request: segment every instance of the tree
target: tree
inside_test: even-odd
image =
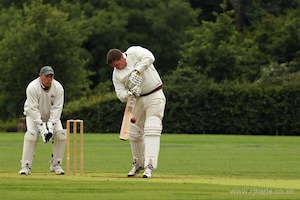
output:
[[[16,25],[20,19],[21,21],[22,15],[22,14],[21,10],[16,8],[15,6],[12,6],[8,8],[1,8],[0,17],[0,41],[4,38],[7,31],[12,27],[16,26]]]
[[[90,77],[94,87],[101,82],[111,79],[111,68],[107,67],[106,62],[106,53],[111,48],[118,48],[124,51],[131,45],[140,45],[149,48],[155,54],[156,60],[155,64],[160,73],[163,74],[176,67],[179,59],[178,47],[185,42],[185,37],[184,32],[188,29],[198,25],[197,18],[199,11],[191,8],[187,0],[175,0],[159,1],[161,0],[147,1],[134,0],[128,1],[119,0],[107,1],[91,1],[81,0],[82,9],[89,20],[90,26],[94,27],[93,33],[83,45],[91,54],[91,58],[86,68],[96,73]]]
[[[229,1],[233,7],[233,8],[235,12],[235,23],[236,29],[238,32],[242,32],[244,28],[245,20],[245,2],[243,2],[243,0],[229,0]],[[246,1],[248,0],[245,0]]]
[[[85,42],[84,41],[83,47],[90,53],[90,57],[89,61],[86,65],[86,69],[94,72],[89,78],[92,82],[92,88],[95,88],[98,84],[112,78],[111,77],[112,70],[106,63],[106,55],[107,51],[111,48],[118,48],[122,49],[128,46],[128,43],[126,39],[128,22],[128,13],[114,1],[96,1],[92,3],[89,1],[82,4],[82,9],[87,17],[89,26],[93,28],[93,32]]]
[[[225,80],[249,80],[254,81],[259,70],[259,67],[264,60],[260,59],[265,55],[259,50],[257,43],[236,31],[234,24],[233,16],[233,11],[226,11],[220,14],[215,13],[216,17],[216,22],[204,21],[202,22],[202,26],[189,31],[189,41],[184,44],[181,49],[181,59],[178,67],[192,66],[194,68],[199,72],[218,82]]]
[[[176,68],[180,55],[178,50],[181,45],[186,41],[185,32],[190,29],[197,27],[199,25],[197,18],[200,13],[200,9],[192,9],[188,1],[176,0],[170,0],[162,1],[158,0],[154,1],[142,1],[144,2],[138,1],[126,1],[126,2],[129,12],[127,36],[129,44],[140,44],[152,50],[156,58],[155,66],[161,74],[165,74]]]
[[[55,70],[57,79],[64,85],[66,93],[66,101],[68,101],[83,96],[88,89],[89,83],[87,78],[88,72],[83,68],[86,62],[85,50],[80,47],[87,37],[87,33],[80,31],[83,25],[79,25],[70,21],[67,14],[53,7],[48,4],[44,4],[40,1],[35,1],[29,5],[25,5],[23,16],[14,27],[7,31],[6,37],[0,43],[0,53],[1,87],[0,108],[1,112],[0,117],[3,119],[9,116],[14,117],[20,115],[22,111],[23,104],[25,100],[25,89],[28,83],[37,76],[40,68],[45,65],[51,65]]]
[[[259,48],[271,57],[272,62],[276,62],[281,63],[290,62],[298,58],[299,50],[300,49],[299,22],[300,19],[299,14],[300,9],[292,9],[288,11],[286,15],[281,15],[277,17],[271,14],[268,14],[262,17],[261,21],[253,26],[252,36],[258,45],[259,43]]]
[[[190,0],[191,4],[193,8],[201,8],[204,12],[198,17],[200,21],[214,21],[216,17],[212,14],[213,12],[220,13],[224,12],[219,5],[223,3],[227,5],[227,9],[234,10],[234,21],[237,32],[243,32],[245,27],[248,27],[255,23],[259,22],[262,17],[267,14],[271,14],[277,16],[281,15],[286,13],[286,9],[295,8],[298,6],[299,0],[287,0],[289,1],[283,0],[214,0],[210,1],[200,0]]]
[[[228,0],[228,1],[233,8],[235,12],[234,20],[235,22],[236,29],[239,33],[243,31],[245,26],[250,27],[256,23],[260,23],[261,18],[269,14],[276,16],[284,15],[286,14],[286,10],[292,8],[296,8],[297,6],[297,0],[288,0],[290,1],[282,0]]]

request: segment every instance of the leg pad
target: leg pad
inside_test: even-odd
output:
[[[131,148],[133,158],[133,162],[139,164],[137,165],[143,168],[144,168],[144,142],[142,133],[139,127],[136,125],[132,123],[131,124],[130,130],[129,132],[129,136]]]
[[[162,130],[162,123],[160,118],[155,116],[151,116],[146,119],[144,131],[145,132],[144,136],[145,144],[145,160],[144,165],[147,166],[150,164],[152,165],[154,169],[156,169],[158,164],[158,158],[160,147],[160,138]]]

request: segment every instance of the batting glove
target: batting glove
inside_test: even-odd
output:
[[[140,75],[141,74],[137,71],[133,71],[135,72],[132,72],[129,78],[129,79],[133,84],[134,85],[141,86],[143,79]]]
[[[50,140],[47,140],[48,132],[46,125],[46,124],[44,121],[43,123],[38,125],[38,129],[42,137],[44,143],[48,142]]]
[[[136,97],[140,96],[141,92],[141,87],[137,85],[135,86],[130,90]]]

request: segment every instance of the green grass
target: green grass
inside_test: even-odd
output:
[[[32,169],[32,174],[28,176],[19,176],[21,153],[22,155],[23,133],[0,133],[0,160],[1,164],[0,171],[0,191],[1,199],[78,199],[82,200],[89,199],[173,199],[186,199],[190,200],[197,199],[218,199],[222,200],[243,199],[300,199],[300,137],[245,136],[203,135],[178,135],[164,134],[161,138],[161,148],[158,168],[151,179],[143,179],[140,174],[137,178],[127,178],[126,174],[131,168],[131,153],[128,141],[120,141],[117,134],[85,134],[84,158],[84,176],[58,176],[48,171],[51,152],[51,144],[43,144],[40,139],[38,144],[35,158]]]

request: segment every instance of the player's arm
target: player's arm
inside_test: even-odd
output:
[[[136,58],[140,61],[136,67],[135,70],[136,70],[140,73],[143,73],[150,65],[154,63],[155,59],[154,54],[153,56],[152,52],[145,48],[139,46],[137,47],[131,47],[133,48],[132,51]],[[131,51],[130,49],[127,51]]]
[[[64,90],[62,86],[60,85],[55,85],[57,86],[52,88],[55,90],[55,97],[52,103],[52,105],[50,109],[50,117],[47,123],[47,128],[49,133],[47,139],[48,141],[52,139],[54,131],[54,127],[55,125],[60,119],[63,107],[64,101]]]
[[[27,103],[29,110],[29,112],[32,118],[36,125],[38,125],[42,124],[41,115],[39,109],[38,96],[37,92],[36,92],[34,87],[29,87],[26,89]]]
[[[34,87],[29,87],[26,89],[27,101],[29,108],[29,112],[35,123],[40,134],[41,134],[42,138],[45,143],[50,141],[51,138],[47,129],[46,126],[45,121],[43,124],[43,121],[41,119],[41,115],[39,109],[38,97],[38,93],[36,92]]]
[[[53,125],[57,123],[56,122],[60,120],[62,111],[63,110],[64,98],[64,89],[60,86],[59,85],[56,89],[56,95],[52,105],[50,109],[50,117],[48,121],[53,123]]]
[[[115,74],[113,74],[113,83],[115,90],[117,98],[123,103],[125,103],[127,102],[127,98],[131,95],[134,94],[130,91],[132,86],[133,85],[127,84],[129,85],[126,85],[124,79],[122,82],[121,80],[117,78]]]

